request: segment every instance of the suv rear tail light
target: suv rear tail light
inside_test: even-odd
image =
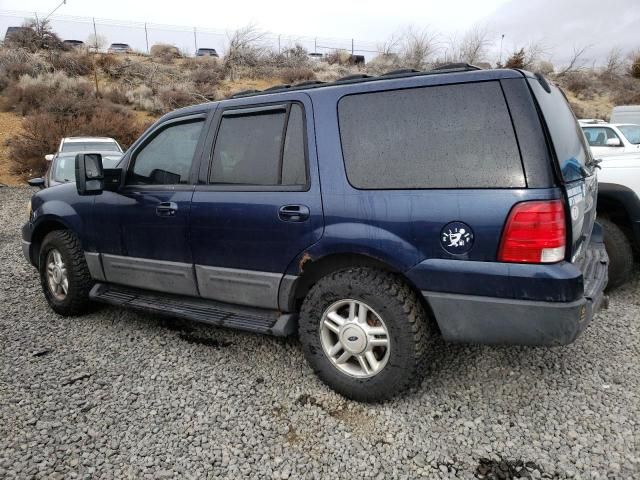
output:
[[[566,229],[564,205],[559,199],[551,201],[530,201],[517,204],[511,210],[503,233],[498,256],[498,260],[504,262],[529,263],[555,263],[563,260],[565,256],[566,238]]]

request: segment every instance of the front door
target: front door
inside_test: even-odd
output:
[[[194,188],[191,172],[194,161],[198,156],[198,148],[205,121],[205,115],[192,115],[187,117],[171,119],[159,125],[131,152],[127,169],[125,186],[117,192],[106,192],[96,200],[96,210],[101,213],[102,221],[114,223],[105,227],[116,230],[120,241],[103,242],[101,252],[105,277],[108,282],[164,292],[197,296],[197,290],[188,235],[188,226],[191,202]]]
[[[292,260],[321,237],[324,226],[316,161],[311,104],[305,94],[290,94],[288,101],[256,107],[240,106],[219,109],[213,123],[216,136],[207,143],[211,161],[200,173],[202,185],[197,185],[193,198],[190,219],[190,231],[195,269],[201,296],[223,302],[275,309],[279,307],[278,294],[282,280],[292,282],[283,275]]]

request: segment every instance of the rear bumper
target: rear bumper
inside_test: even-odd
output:
[[[582,279],[584,287],[582,295],[577,300],[567,301],[541,301],[425,291],[422,292],[433,312],[445,340],[459,342],[485,344],[533,345],[545,346],[564,345],[571,343],[586,329],[595,314],[603,304],[605,298],[603,292],[607,284],[608,257],[601,241],[592,242],[581,263]]]
[[[585,298],[572,302],[542,302],[451,294],[444,294],[436,292],[423,292],[435,315],[444,339],[449,341],[484,344],[537,345],[565,345],[573,342],[588,325],[600,303],[602,296],[597,305]]]

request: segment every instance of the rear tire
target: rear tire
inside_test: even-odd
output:
[[[607,288],[612,289],[621,286],[629,280],[632,274],[634,259],[631,242],[623,230],[618,225],[607,218],[599,218],[597,220],[604,229],[604,241],[606,250],[609,257],[609,264],[608,273],[609,279]]]
[[[339,393],[354,400],[369,402],[385,400],[403,391],[418,379],[430,329],[426,312],[416,295],[398,276],[386,271],[357,267],[333,273],[321,279],[309,292],[303,303],[299,323],[299,335],[306,358],[314,371],[326,384]]]
[[[78,315],[87,312],[90,306],[89,293],[94,284],[88,269],[83,250],[77,237],[71,232],[67,230],[57,230],[48,234],[43,240],[39,255],[39,269],[42,288],[46,299],[50,306],[56,313],[66,316]]]

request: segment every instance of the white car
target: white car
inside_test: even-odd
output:
[[[55,154],[49,154],[45,155],[45,159],[50,162],[60,153],[95,151],[106,152],[112,152],[121,154],[123,150],[115,139],[108,137],[66,137],[61,140],[58,150]]]
[[[612,155],[618,155],[630,153],[640,154],[640,125],[616,123],[607,123],[601,120],[580,120],[580,124],[587,140],[591,148],[592,153],[595,158]]]

